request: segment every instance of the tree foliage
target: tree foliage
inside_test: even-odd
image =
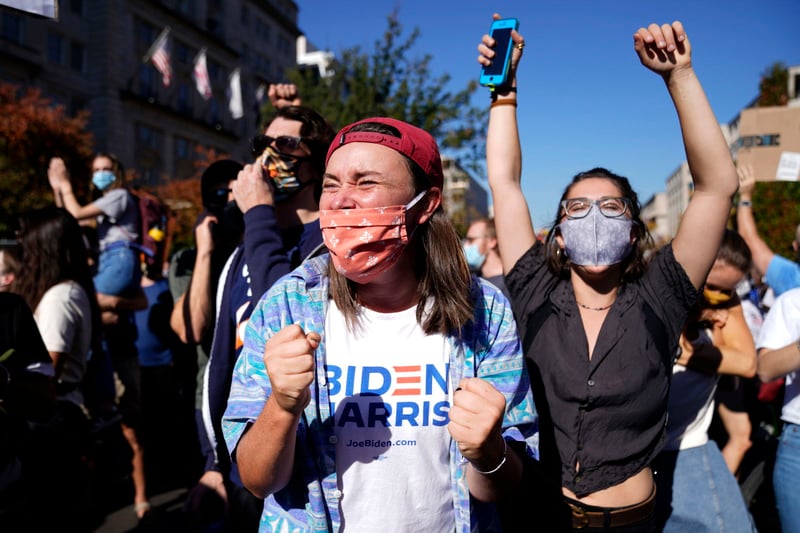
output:
[[[168,256],[181,248],[194,246],[193,230],[198,216],[203,209],[200,182],[201,175],[208,166],[215,161],[230,158],[228,154],[200,146],[195,146],[194,173],[190,178],[179,180],[163,178],[162,184],[155,187],[150,191],[165,202],[170,208],[172,218],[170,222],[170,247],[168,251]]]
[[[800,220],[800,182],[771,181],[769,182],[757,182],[753,194],[753,209],[759,234],[773,252],[792,260],[796,259],[791,243],[795,238],[795,231]]]
[[[54,105],[51,99],[42,96],[41,91],[35,88],[22,89],[14,84],[0,83],[0,235],[8,238],[16,225],[18,215],[28,210],[52,204],[53,197],[47,178],[47,169],[51,156],[61,156],[72,171],[76,196],[83,202],[87,200],[90,163],[92,155],[92,137],[86,128],[89,112],[82,112],[74,117],[67,116],[63,107]]]
[[[776,62],[765,70],[761,75],[759,86],[759,96],[757,104],[759,107],[770,106],[786,106],[789,99],[788,90],[788,69],[784,63]]]
[[[417,28],[405,37],[396,12],[387,17],[388,26],[381,39],[377,40],[370,53],[357,46],[343,50],[332,66],[334,73],[330,78],[321,79],[315,69],[292,69],[287,76],[296,85],[305,105],[318,111],[336,128],[370,116],[388,116],[406,121],[424,129],[435,137],[443,150],[448,149],[455,158],[461,157],[463,165],[473,167],[483,156],[483,144],[487,112],[470,105],[471,96],[478,88],[477,81],[471,81],[461,90],[453,92],[448,89],[450,78],[448,74],[436,75],[431,72],[431,54],[413,58],[411,54],[420,33]]]

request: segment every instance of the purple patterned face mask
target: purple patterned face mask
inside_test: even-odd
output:
[[[603,215],[597,206],[593,205],[587,215],[581,218],[566,219],[559,226],[564,243],[567,256],[573,264],[584,266],[605,266],[617,264],[626,258],[632,249],[631,236],[632,220],[626,217],[610,218]]]

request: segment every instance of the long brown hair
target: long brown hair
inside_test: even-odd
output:
[[[23,297],[31,309],[35,310],[47,290],[63,281],[74,281],[84,289],[92,307],[93,339],[99,339],[101,326],[100,313],[88,259],[87,247],[80,227],[76,219],[65,209],[52,206],[26,212],[19,219],[19,239],[21,262],[21,267],[15,283],[15,291]]]
[[[426,334],[444,334],[461,329],[473,316],[473,307],[469,297],[470,273],[463,252],[459,236],[440,205],[427,222],[416,228],[410,244],[417,259],[415,273],[418,279],[419,303],[416,312],[417,319]],[[359,322],[356,284],[341,274],[329,263],[328,274],[330,281],[330,296],[344,315],[349,328],[353,331]],[[415,162],[403,156],[414,180],[416,194],[431,188],[431,180]],[[390,126],[377,123],[364,123],[355,127],[350,131],[373,131],[399,137],[399,132]],[[431,301],[430,312],[425,318],[426,301]]]

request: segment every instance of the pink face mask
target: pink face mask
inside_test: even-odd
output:
[[[368,283],[394,265],[407,245],[410,237],[407,232],[406,214],[428,191],[423,191],[408,204],[373,208],[320,210],[320,223],[324,242],[330,252],[331,260],[336,270],[355,283]]]

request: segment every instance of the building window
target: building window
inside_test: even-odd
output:
[[[194,173],[194,143],[187,139],[182,137],[176,136],[174,139],[174,156],[175,166],[174,177],[177,179],[186,179],[192,177]]]
[[[158,74],[151,64],[141,64],[139,71],[139,96],[146,98],[154,98],[156,95],[156,83],[158,79]]]
[[[85,73],[86,71],[86,58],[87,56],[86,49],[83,45],[73,42],[70,45],[70,65],[72,69],[78,72]]]
[[[187,83],[182,82],[178,84],[177,97],[177,107],[179,112],[186,114],[192,114],[192,101],[191,97],[192,91]]]
[[[212,97],[212,98],[209,102],[209,119],[210,123],[214,124],[218,124],[220,121],[220,107],[218,103],[216,98]]]
[[[57,34],[47,32],[47,57],[50,62],[56,64],[64,64],[64,41],[63,37]]]
[[[84,4],[83,0],[70,0],[69,4],[71,12],[79,16],[84,16]]]
[[[4,11],[2,14],[2,35],[3,39],[13,42],[17,44],[22,44],[22,18],[14,13]]]
[[[141,178],[140,183],[152,186],[160,184],[160,176],[162,169],[161,150],[163,134],[158,130],[138,122],[135,126],[136,130],[135,145],[134,149],[136,170],[140,173]]]
[[[211,60],[207,56],[207,67],[210,80],[212,84],[219,81],[222,74],[222,70],[219,64]]]
[[[285,56],[290,55],[291,51],[291,44],[285,36],[282,35],[277,38],[277,48],[279,52]]]
[[[184,43],[176,39],[173,40],[175,53],[175,57],[177,62],[183,64],[190,64],[192,60],[192,52],[190,48]]]

